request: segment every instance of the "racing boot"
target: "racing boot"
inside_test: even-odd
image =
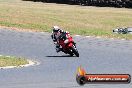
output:
[[[62,49],[61,50],[60,45],[57,45],[56,47],[56,51],[57,53],[61,51]]]

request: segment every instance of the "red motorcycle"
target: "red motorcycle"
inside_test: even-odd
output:
[[[62,38],[60,38],[58,42],[60,45],[62,50],[60,50],[66,54],[70,54],[70,56],[77,55],[75,56],[79,57],[79,53],[76,47],[76,43],[74,42],[72,37],[70,35],[67,40],[65,40]]]

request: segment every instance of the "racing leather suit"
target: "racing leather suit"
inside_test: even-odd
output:
[[[52,32],[52,33],[51,37],[53,41],[56,46],[56,52],[62,51],[62,47],[61,49],[60,46],[58,42],[56,41],[60,41],[58,40],[63,39],[65,44],[66,43],[68,42],[68,39],[70,36],[69,32],[61,30],[60,31],[59,30],[60,34],[56,34]]]

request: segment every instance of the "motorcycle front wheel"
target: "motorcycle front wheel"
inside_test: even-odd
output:
[[[74,54],[78,57],[79,57],[79,53],[75,46],[74,46],[71,48]]]

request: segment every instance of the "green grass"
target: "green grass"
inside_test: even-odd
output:
[[[28,61],[26,59],[22,58],[14,57],[0,56],[0,67],[9,66],[18,66],[28,64]]]
[[[34,2],[18,0],[0,0],[0,25],[3,26],[13,27],[40,31],[51,32],[51,28],[53,25],[57,25],[61,27],[66,30],[71,32],[71,34],[75,34],[86,35],[96,36],[109,37],[119,38],[132,39],[132,35],[128,34],[127,35],[117,34],[113,34],[112,31],[114,28],[121,27],[131,27],[132,25],[132,9],[124,8],[120,8],[102,7],[98,7],[84,6],[74,5],[58,4],[50,3]]]

